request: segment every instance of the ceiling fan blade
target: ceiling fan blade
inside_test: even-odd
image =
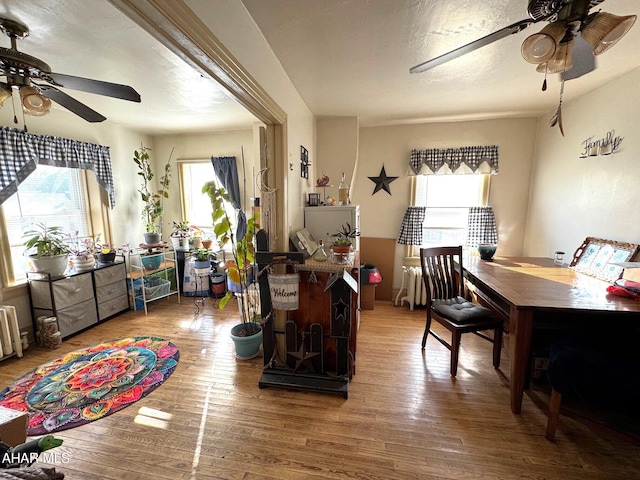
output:
[[[43,95],[50,99],[89,122],[95,123],[104,121],[107,118],[63,92],[54,87],[46,85],[37,85],[37,88],[41,91]]]
[[[564,79],[567,80],[578,78],[596,69],[596,60],[594,55],[592,46],[580,35],[575,35],[572,57],[572,67],[564,73]]]
[[[490,44],[507,36],[513,34],[520,32],[531,24],[536,23],[544,18],[538,19],[525,19],[496,31],[488,35],[435,58],[426,61],[411,68],[409,73],[417,73],[425,71]]]
[[[140,102],[141,98],[137,91],[129,86],[80,77],[50,72],[46,75],[58,86],[100,95],[136,102]]]

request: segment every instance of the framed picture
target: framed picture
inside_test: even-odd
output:
[[[572,261],[570,265],[575,271],[601,279],[609,282],[613,282],[621,276],[623,268],[619,263],[630,261],[634,259],[640,249],[640,245],[636,244],[619,242],[591,237],[587,237],[583,243],[575,252]]]

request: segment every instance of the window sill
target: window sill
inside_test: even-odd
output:
[[[25,280],[6,287],[2,287],[1,292],[1,297],[3,300],[7,300],[16,298],[28,295],[27,284],[26,280]]]

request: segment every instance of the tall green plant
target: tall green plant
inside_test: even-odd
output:
[[[158,219],[161,218],[164,212],[164,199],[169,197],[169,187],[171,176],[171,154],[164,167],[164,173],[160,179],[160,188],[156,191],[150,190],[155,175],[151,167],[149,152],[152,150],[142,145],[140,151],[135,150],[133,159],[139,169],[138,174],[142,179],[142,183],[138,191],[144,204],[142,215],[147,233],[152,233],[160,231],[157,224]]]
[[[253,240],[256,232],[259,228],[259,216],[257,212],[247,219],[247,226],[246,233],[242,239],[236,239],[232,227],[232,223],[228,216],[225,204],[232,201],[225,188],[218,188],[214,182],[210,181],[203,186],[202,192],[207,194],[211,200],[213,229],[219,247],[223,248],[227,245],[231,245],[231,250],[236,267],[228,267],[228,274],[231,281],[241,286],[241,291],[244,291],[247,280],[248,271],[254,262],[255,256],[255,246]],[[234,292],[228,291],[219,303],[220,308],[224,308]],[[243,324],[253,320],[245,317],[245,309],[242,309]]]

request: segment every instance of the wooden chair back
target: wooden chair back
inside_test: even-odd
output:
[[[454,298],[458,296],[465,297],[464,283],[462,280],[462,246],[446,246],[442,247],[425,248],[420,250],[421,264],[425,287],[427,292],[427,307],[430,308],[432,299],[447,299]]]

